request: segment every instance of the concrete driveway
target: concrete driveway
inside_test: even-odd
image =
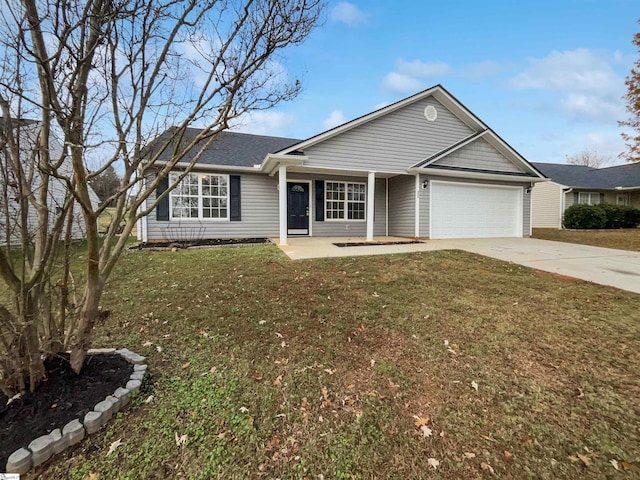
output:
[[[290,245],[280,247],[290,258],[294,259],[385,254],[452,249],[462,250],[565,276],[573,277],[603,285],[613,286],[623,290],[640,293],[640,252],[635,252],[527,238],[458,239],[452,240],[426,240],[422,243],[391,245],[376,245],[339,248],[332,244],[339,242],[363,240],[359,239],[308,237],[290,239]],[[383,237],[375,239],[381,241],[396,240],[400,241],[409,239],[392,239]]]
[[[446,243],[451,248],[455,248],[549,272],[581,279],[604,285],[613,286],[623,290],[640,293],[640,252],[635,252],[529,238],[509,238],[507,239],[468,239],[433,241]]]

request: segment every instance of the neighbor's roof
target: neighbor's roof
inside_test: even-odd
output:
[[[216,165],[250,167],[261,164],[267,154],[274,153],[300,141],[297,139],[248,134],[228,131],[221,131],[203,153],[198,162],[199,165]],[[196,128],[187,128],[182,141],[186,146],[203,130]],[[153,143],[159,145],[172,134],[171,128],[158,137]],[[158,161],[163,162],[169,161],[171,154],[171,149],[167,148],[159,157]],[[180,163],[188,163],[198,151],[197,146],[182,159]]]
[[[557,164],[536,162],[532,164],[554,182],[570,187],[576,187],[602,189],[614,189],[617,187],[629,188],[630,187],[640,187],[640,163],[632,163],[604,168],[599,169],[590,167],[564,164]]]

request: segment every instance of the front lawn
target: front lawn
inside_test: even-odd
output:
[[[275,247],[131,253],[123,258],[109,282],[103,305],[112,314],[97,330],[97,346],[125,346],[148,357],[152,377],[139,398],[110,425],[59,456],[49,466],[23,478],[72,479],[255,479],[490,478],[631,478],[640,475],[640,346],[640,295],[551,275],[457,250],[400,255],[314,260],[291,262]]]
[[[590,245],[608,248],[636,251],[640,251],[640,228],[636,229],[604,230],[562,230],[554,229],[540,228],[538,229],[533,229],[532,237],[547,240]]]

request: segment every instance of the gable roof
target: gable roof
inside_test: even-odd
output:
[[[535,162],[534,166],[553,181],[568,187],[583,188],[605,189],[628,188],[640,187],[640,163],[633,163],[597,169],[599,168],[576,165],[547,163]]]
[[[198,162],[199,165],[211,165],[232,166],[251,167],[262,163],[266,155],[273,153],[295,143],[300,140],[283,137],[275,137],[242,133],[227,131],[218,132],[216,137],[202,154]],[[198,128],[187,128],[182,139],[183,144],[187,145],[203,130]],[[152,143],[156,145],[161,145],[173,135],[173,130],[169,129],[155,139]],[[190,151],[182,158],[180,163],[189,163],[199,150],[197,146]],[[171,149],[167,147],[158,158],[158,162],[166,162],[170,160],[172,154]]]
[[[489,128],[482,121],[469,110],[441,85],[439,84],[379,109],[356,118],[352,120],[308,138],[275,153],[282,155],[290,154],[298,150],[304,149],[352,129],[358,126],[397,110],[407,105],[418,101],[430,96],[432,96],[442,104],[465,124],[474,130],[484,130]]]

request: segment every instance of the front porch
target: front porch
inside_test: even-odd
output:
[[[287,245],[279,244],[279,238],[270,239],[288,256],[293,260],[317,258],[394,254],[436,250],[446,248],[446,242],[438,241],[420,240],[420,243],[407,243],[415,242],[415,238],[384,236],[372,238],[369,245],[342,247],[337,247],[335,243],[364,243],[368,240],[363,237],[289,237]]]

